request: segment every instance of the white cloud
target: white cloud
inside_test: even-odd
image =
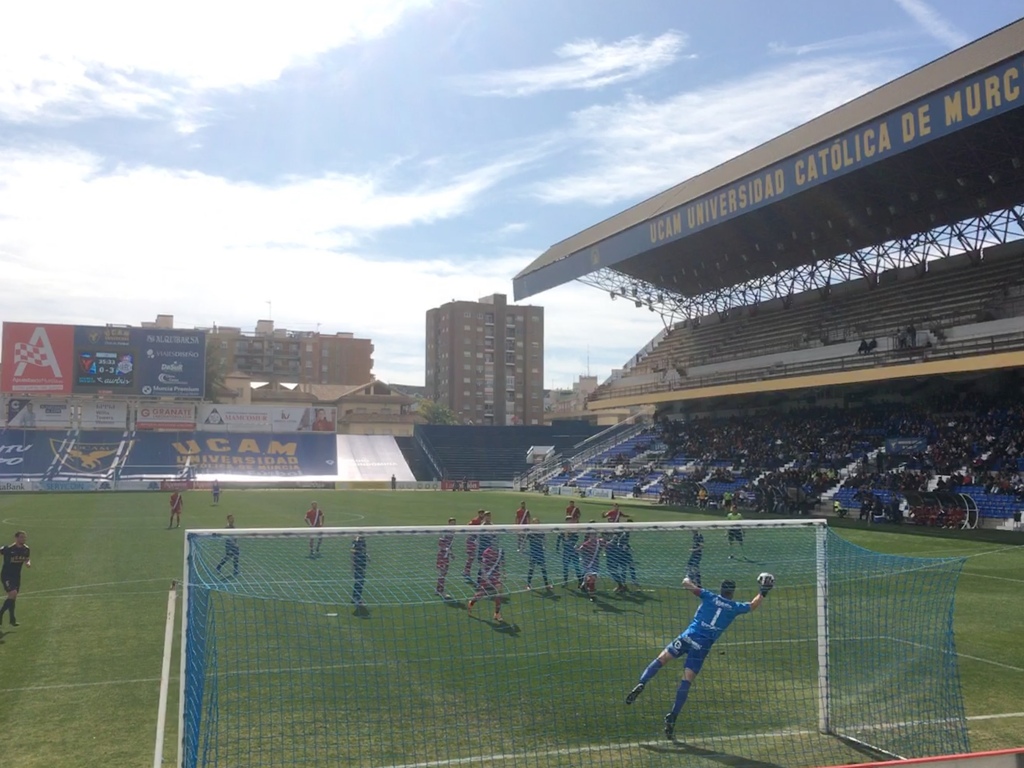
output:
[[[497,235],[499,238],[513,235],[521,233],[527,230],[530,226],[525,222],[511,222],[499,228]]]
[[[876,58],[842,59],[800,62],[722,84],[691,91],[657,101],[634,97],[612,105],[592,107],[573,114],[573,125],[566,142],[566,150],[583,154],[573,165],[581,170],[537,184],[535,193],[543,202],[609,205],[654,194],[728,160],[879,85],[889,75],[889,64]]]
[[[769,53],[779,55],[805,56],[811,54],[831,53],[837,51],[845,51],[905,39],[905,35],[903,31],[896,29],[884,29],[862,34],[850,35],[807,43],[794,45],[778,42],[770,42],[768,46]]]
[[[528,68],[492,71],[462,78],[461,83],[467,90],[480,95],[515,97],[528,96],[550,91],[582,89],[587,90],[598,89],[613,84],[637,79],[647,73],[667,66],[675,62],[686,43],[686,37],[678,32],[671,31],[649,40],[636,35],[605,46],[594,40],[583,40],[566,44],[554,51],[559,62]]]
[[[57,117],[67,119],[105,114],[133,115],[166,110],[196,94],[212,90],[252,87],[276,80],[289,67],[305,63],[330,50],[382,35],[410,11],[429,5],[432,0],[294,0],[284,9],[239,0],[156,2],[128,0],[98,0],[94,2],[57,2],[5,3],[0,31],[0,117],[20,121]],[[181,125],[194,128],[195,122],[185,117]]]
[[[206,174],[146,167],[105,169],[99,157],[69,149],[52,149],[46,152],[0,152],[0,270],[5,290],[3,320],[135,324],[161,313],[172,313],[181,326],[222,324],[252,328],[271,300],[277,325],[300,330],[349,331],[374,340],[377,377],[408,383],[422,382],[424,312],[453,298],[474,299],[496,292],[511,293],[511,278],[538,251],[502,249],[469,258],[454,254],[430,259],[418,252],[374,253],[372,233],[453,218],[465,213],[484,192],[518,167],[514,158],[458,175],[447,183],[398,186],[367,177],[330,176],[292,180],[274,187],[236,182]],[[600,373],[620,364],[656,332],[656,316],[638,312],[615,315],[593,290],[575,284],[552,293],[548,311],[549,380],[567,382],[584,369],[587,344],[599,339],[616,339],[591,353],[592,367]]]
[[[938,12],[923,0],[896,0],[897,4],[919,25],[931,36],[938,41],[952,48],[957,48],[966,44],[970,38],[956,28]]]

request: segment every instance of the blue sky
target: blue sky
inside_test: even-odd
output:
[[[448,300],[511,292],[511,277],[551,244],[1019,17],[1019,0],[861,0],[855,3],[649,0],[354,0],[266,5],[248,2],[41,2],[3,5],[0,17],[0,320],[135,324],[171,312],[179,325],[238,325],[250,329],[271,310],[278,327],[352,332],[375,341],[376,376],[397,383],[423,383],[424,311]],[[660,330],[659,317],[576,283],[532,298],[546,309],[546,385],[567,386],[588,367],[603,378]]]

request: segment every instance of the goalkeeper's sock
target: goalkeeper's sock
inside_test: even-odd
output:
[[[674,705],[671,712],[674,720],[681,710],[685,703],[692,683],[684,678],[680,683],[677,691]]]
[[[643,672],[640,678],[640,682],[646,685],[657,673],[663,665],[661,661],[656,657]]]
[[[8,597],[0,607],[0,622],[2,622],[3,614],[8,611],[11,607],[11,601]]]

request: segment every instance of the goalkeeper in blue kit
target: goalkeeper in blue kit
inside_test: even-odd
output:
[[[701,603],[688,627],[660,653],[643,672],[638,683],[626,696],[626,704],[632,704],[659,670],[670,661],[685,655],[683,678],[678,687],[673,707],[665,716],[664,723],[666,738],[673,738],[675,722],[687,698],[691,686],[700,670],[714,643],[737,616],[756,610],[774,586],[774,578],[769,572],[758,575],[759,592],[749,603],[732,600],[736,586],[733,580],[722,581],[720,594],[701,588],[687,576],[681,584],[700,599]]]

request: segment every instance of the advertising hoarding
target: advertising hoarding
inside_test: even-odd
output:
[[[174,331],[151,329],[133,329],[132,335],[135,347],[139,352],[139,394],[149,397],[202,398],[205,392],[206,340],[204,331]]]
[[[0,390],[7,393],[25,394],[48,393],[112,394],[201,399],[205,392],[205,332],[118,327],[79,326],[44,324],[4,323],[2,344],[3,376],[0,380]]]
[[[337,409],[332,407],[320,407],[300,405],[239,405],[203,404],[198,407],[197,428],[205,432],[262,432],[267,433],[318,432],[332,433],[336,431]]]
[[[42,394],[67,394],[71,392],[73,372],[74,327],[63,325],[18,323],[4,322],[2,337],[2,355],[3,365],[0,391],[7,393]]]
[[[83,401],[80,406],[80,425],[82,429],[125,429],[127,425],[128,409],[128,403],[121,401]]]
[[[69,429],[72,425],[73,412],[70,404],[64,400],[37,398],[10,398],[7,402],[5,412],[5,423],[8,428],[15,429]]]
[[[136,411],[135,428],[141,430],[173,430],[190,431],[196,428],[196,409],[194,405],[141,405]]]
[[[235,475],[267,477],[337,476],[337,448],[334,436],[309,433],[276,436],[255,432],[215,435],[200,433],[179,436],[169,433],[143,432],[138,434],[121,472],[122,477],[161,475],[179,476],[186,472],[195,475]]]

